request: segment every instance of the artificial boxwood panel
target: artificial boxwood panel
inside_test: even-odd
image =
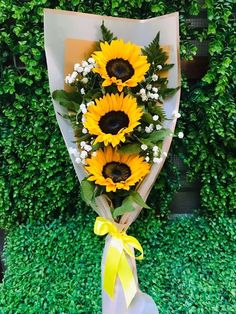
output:
[[[0,225],[5,229],[15,224],[30,221],[47,221],[79,206],[79,186],[62,139],[57,126],[49,93],[43,42],[43,8],[45,7],[125,17],[146,18],[180,10],[181,46],[181,58],[190,61],[198,51],[191,41],[196,40],[209,42],[210,63],[208,72],[199,83],[189,85],[187,80],[183,78],[181,107],[182,119],[178,125],[178,131],[184,131],[185,135],[183,142],[176,140],[172,148],[175,153],[183,151],[182,156],[189,168],[190,179],[201,181],[201,208],[213,213],[232,212],[235,207],[233,173],[235,162],[232,157],[235,146],[234,119],[235,108],[233,99],[235,81],[234,58],[235,37],[233,37],[233,0],[206,1],[200,5],[198,0],[188,1],[121,0],[105,1],[76,0],[72,1],[60,0],[52,1],[40,0],[29,1],[8,0],[0,2],[0,22],[1,26],[0,39],[1,84],[0,89],[0,152],[1,166],[0,189]],[[151,201],[159,207],[162,216],[168,214],[168,206],[176,190],[179,186],[178,172],[168,161],[157,183]],[[203,28],[191,27],[188,20],[189,16],[197,16],[202,8],[208,13],[208,25]]]
[[[80,214],[76,217],[63,221],[59,219],[50,224],[37,224],[23,225],[10,231],[7,237],[7,244],[5,248],[6,271],[3,284],[0,285],[0,314],[7,314],[80,314],[101,314],[100,260],[104,243],[104,239],[93,234],[93,223],[96,215],[81,210]],[[134,224],[128,233],[137,237],[143,245],[145,258],[142,262],[138,262],[138,272],[142,290],[152,296],[157,304],[162,314],[208,314],[218,313],[232,314],[236,312],[235,298],[236,294],[235,270],[236,256],[236,245],[235,218],[221,218],[210,220],[202,218],[195,219],[187,218],[158,224],[155,215],[147,210]]]

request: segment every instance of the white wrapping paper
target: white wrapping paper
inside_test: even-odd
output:
[[[82,40],[94,42],[101,38],[100,27],[104,20],[106,27],[110,29],[118,38],[122,38],[126,41],[130,41],[141,46],[145,46],[149,44],[156,35],[159,30],[160,34],[160,45],[169,47],[169,63],[176,64],[168,73],[169,84],[168,87],[175,87],[180,86],[179,32],[178,13],[174,13],[159,17],[143,20],[137,20],[102,16],[57,10],[45,9],[44,16],[44,24],[45,46],[48,70],[50,88],[51,94],[55,89],[64,89],[64,70],[65,48],[66,40],[71,39]],[[158,310],[152,298],[138,289],[136,295],[128,309],[126,305],[123,290],[119,278],[117,278],[115,289],[115,295],[112,301],[103,289],[103,314],[157,314]],[[58,113],[65,114],[65,109],[60,106],[57,102],[53,101],[56,117],[67,148],[72,147],[76,147],[73,131],[69,121],[61,117]],[[151,171],[141,183],[137,189],[141,196],[146,200],[158,175],[160,172],[166,157],[162,155],[163,160],[161,164],[157,164],[153,165]],[[164,108],[167,118],[171,119],[166,122],[164,125],[174,131],[176,120],[172,119],[172,113],[174,110],[178,111],[180,95],[180,90],[175,95],[167,99],[164,104]],[[113,220],[106,197],[101,196],[97,198],[97,207],[96,212],[101,216],[113,222]],[[126,230],[129,226],[137,217],[142,208],[135,204],[136,211],[124,214],[120,221],[120,225],[116,224],[119,230]],[[83,167],[76,164],[73,156],[71,155],[71,159],[80,182],[86,175]],[[102,274],[108,249],[111,236],[107,236],[102,261]],[[138,287],[138,282],[135,259],[128,258],[133,271],[134,276]],[[163,152],[168,152],[172,138],[168,136],[163,143]]]

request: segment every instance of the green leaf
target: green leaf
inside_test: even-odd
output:
[[[159,41],[160,33],[158,32],[156,36],[150,44],[146,47],[142,49],[142,53],[146,56],[147,56],[148,62],[155,65],[160,65],[158,64],[164,65],[168,58],[168,56],[166,52],[161,48],[160,49]]]
[[[101,41],[105,42],[109,42],[109,43],[113,40],[117,39],[118,38],[113,36],[115,35],[104,25],[104,21],[103,20],[101,27],[102,36],[103,40]]]
[[[91,206],[95,203],[94,199],[95,185],[93,182],[87,180],[87,178],[86,178],[82,180],[81,185],[81,196],[83,200],[87,204]]]
[[[160,72],[168,71],[170,69],[175,65],[173,64],[165,64],[162,66],[162,70]]]
[[[166,137],[170,135],[171,133],[170,129],[160,129],[162,130],[152,132],[149,136],[148,138],[151,142],[155,144],[156,143],[160,141],[163,141]]]
[[[130,153],[128,154],[136,153],[138,154],[141,150],[141,145],[136,143],[132,143],[134,144],[127,144],[122,146],[119,150],[121,153]]]
[[[78,111],[82,102],[82,96],[77,92],[75,92],[69,93],[63,90],[55,90],[52,94],[52,98],[60,103],[61,106],[65,107],[69,110],[73,110]]]
[[[93,144],[92,147],[92,151],[96,151],[102,147],[102,143],[98,142],[100,143]]]
[[[163,107],[155,104],[155,105],[148,104],[148,109],[151,114],[152,112],[152,115],[156,115],[157,114],[160,118],[161,121],[166,119],[166,115],[164,110]]]
[[[153,118],[151,114],[147,112],[144,112],[141,118],[141,120],[149,124],[153,123]]]
[[[161,90],[160,91],[160,95],[164,98],[169,97],[175,94],[179,89],[179,87],[175,88],[164,88]]]
[[[113,212],[113,217],[116,218],[119,216],[120,216],[127,212],[131,212],[135,210],[135,208],[133,206],[133,198],[130,196],[127,197],[123,200],[122,205],[116,208],[115,209]]]
[[[141,196],[137,191],[132,191],[130,195],[135,203],[142,207],[143,208],[145,208],[150,209],[150,208],[145,202]]]

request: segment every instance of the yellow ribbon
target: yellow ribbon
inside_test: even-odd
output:
[[[129,306],[137,291],[137,285],[131,268],[127,258],[126,254],[133,258],[139,260],[143,259],[143,250],[139,242],[136,238],[127,235],[125,231],[119,231],[115,225],[110,221],[102,217],[97,217],[95,222],[94,229],[94,234],[101,236],[108,234],[111,236],[111,241],[108,250],[105,263],[104,271],[104,275],[103,286],[108,295],[113,299],[114,295],[114,290],[117,276],[119,276],[123,289],[126,301],[127,307]],[[141,253],[137,258],[133,253],[131,247],[138,250]]]

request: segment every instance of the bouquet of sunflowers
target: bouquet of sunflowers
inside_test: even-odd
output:
[[[81,194],[84,201],[98,213],[94,228],[95,235],[108,235],[104,252],[102,264],[103,299],[103,313],[147,313],[151,314],[158,313],[156,306],[150,297],[139,290],[137,277],[135,259],[143,259],[143,249],[137,239],[126,234],[127,227],[135,220],[142,208],[148,208],[146,201],[150,189],[156,178],[167,155],[168,146],[162,144],[173,136],[173,129],[166,127],[166,121],[173,119],[174,123],[179,116],[176,108],[172,113],[171,119],[166,117],[163,103],[178,91],[178,87],[168,88],[168,71],[175,65],[169,63],[168,49],[160,45],[160,35],[159,31],[149,44],[143,47],[117,37],[101,22],[101,38],[95,45],[92,51],[85,51],[83,60],[77,60],[70,69],[70,73],[66,73],[64,80],[64,89],[53,90],[52,97],[64,110],[57,113],[63,120],[67,120],[72,131],[74,140],[66,144],[77,172],[83,169],[83,174],[79,176],[81,183]],[[135,248],[141,254],[136,257],[134,253]],[[139,310],[141,304],[145,312]],[[148,187],[145,180],[150,182]]]
[[[123,214],[134,210],[134,202],[143,207],[148,207],[136,190],[137,184],[149,173],[152,163],[162,163],[162,154],[167,155],[162,150],[162,142],[166,137],[171,135],[171,131],[163,126],[165,115],[162,105],[165,98],[175,93],[177,88],[167,88],[168,80],[162,74],[171,68],[174,64],[167,64],[168,54],[159,46],[159,32],[148,47],[142,48],[130,42],[125,43],[122,39],[118,39],[102,24],[101,29],[103,37],[99,42],[97,50],[92,53],[87,60],[74,64],[73,72],[65,77],[65,83],[70,85],[73,89],[69,92],[62,90],[53,91],[53,98],[69,110],[64,117],[69,119],[73,127],[77,145],[76,149],[70,146],[69,151],[74,157],[76,163],[84,165],[88,175],[82,182],[81,186],[83,199],[90,205],[96,206],[96,197],[105,194],[111,205],[110,209],[113,217],[117,220]]]

